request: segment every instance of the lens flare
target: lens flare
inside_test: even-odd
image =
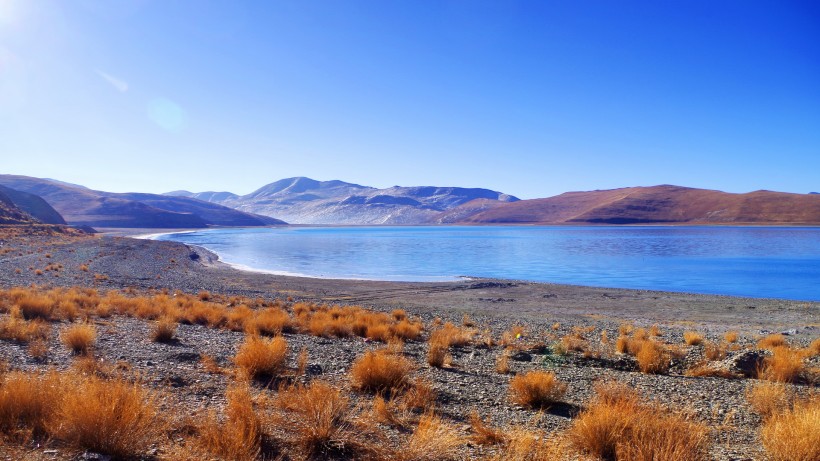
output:
[[[187,124],[187,113],[177,103],[165,98],[157,98],[149,101],[147,109],[149,119],[151,120],[161,128],[167,131],[175,133],[182,131]]]

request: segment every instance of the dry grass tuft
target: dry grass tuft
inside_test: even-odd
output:
[[[523,461],[553,461],[569,459],[574,459],[569,456],[569,447],[566,446],[566,441],[561,438],[552,437],[548,439],[541,434],[522,428],[517,428],[510,431],[507,442],[503,448],[493,456],[489,458],[492,461],[506,461],[510,460]]]
[[[760,433],[764,448],[772,461],[807,461],[820,459],[820,399],[816,395],[807,401],[795,403],[794,408],[773,414],[765,421]]]
[[[151,338],[153,342],[166,343],[171,342],[174,338],[177,327],[177,322],[171,318],[166,317],[159,320],[154,326],[151,333]]]
[[[27,434],[31,434],[38,437],[45,434],[48,424],[55,410],[55,405],[63,393],[62,378],[55,372],[51,372],[41,375],[31,373],[11,372],[4,376],[0,388],[0,432],[13,436],[18,435],[25,439]]]
[[[96,341],[96,328],[91,324],[73,324],[63,329],[59,339],[75,354],[87,354]]]
[[[498,356],[495,365],[495,371],[500,374],[508,374],[510,371],[510,353],[508,349],[504,349]]]
[[[207,452],[220,458],[241,461],[251,461],[257,459],[260,453],[260,447],[262,435],[261,423],[253,407],[253,398],[248,386],[239,385],[226,390],[227,403],[224,420],[220,421],[216,413],[211,413],[198,428],[197,444]]]
[[[27,321],[14,314],[0,322],[0,339],[17,341],[24,343],[48,338],[50,331],[49,326],[43,321],[38,319],[31,321]]]
[[[597,395],[586,409],[576,417],[568,433],[571,443],[580,451],[605,460],[707,460],[709,443],[708,432],[702,424],[690,422],[679,416],[665,412],[660,408],[643,404],[635,393],[618,384],[606,383],[596,387]]]
[[[557,379],[554,373],[537,370],[520,375],[516,375],[510,382],[510,396],[512,401],[523,406],[531,408],[545,408],[559,401],[564,395],[566,391],[567,385]]]
[[[724,345],[709,341],[704,342],[704,357],[708,360],[713,361],[725,359],[727,350],[725,345]]]
[[[356,389],[369,392],[392,392],[405,389],[409,382],[409,376],[415,367],[411,361],[402,356],[391,353],[384,349],[369,351],[355,360],[350,370],[352,384]]]
[[[803,358],[803,354],[799,351],[792,350],[784,346],[777,346],[773,348],[773,354],[765,359],[761,373],[762,378],[770,381],[781,382],[797,382],[805,377],[806,367]]]
[[[437,398],[437,392],[429,381],[422,379],[416,379],[402,397],[400,401],[400,406],[407,411],[426,412],[433,409]]]
[[[441,461],[458,459],[458,449],[464,442],[457,429],[451,425],[444,423],[439,417],[432,413],[426,413],[420,418],[417,426],[412,435],[397,454],[397,459],[404,461]]]
[[[748,402],[752,407],[762,418],[767,419],[774,414],[781,412],[789,408],[794,397],[790,389],[784,385],[779,383],[760,382],[747,389],[746,394],[746,398]]]
[[[148,447],[155,441],[163,426],[155,398],[141,386],[117,379],[105,381],[95,376],[78,376],[74,375],[64,390],[50,431],[60,439],[76,447],[122,458],[136,457],[143,454]]]
[[[810,356],[820,356],[820,338],[816,339],[808,346],[807,351],[807,355]]]
[[[261,338],[250,334],[246,339],[233,359],[234,363],[249,377],[255,379],[261,379],[270,378],[275,376],[284,370],[287,356],[287,343],[285,339],[280,336],[269,339]]]
[[[724,334],[724,340],[728,343],[732,344],[737,342],[739,338],[739,333],[736,331],[729,331]]]
[[[671,360],[671,356],[664,346],[655,341],[648,340],[642,342],[640,349],[636,355],[636,359],[640,370],[645,373],[654,374],[663,374],[667,372],[670,366]]]
[[[494,445],[505,444],[508,440],[506,434],[502,430],[488,426],[480,416],[476,410],[470,413],[470,422],[473,442],[480,445]]]
[[[683,335],[684,341],[686,344],[691,346],[700,345],[704,340],[703,335],[693,331],[686,331]]]
[[[773,334],[765,337],[758,342],[757,347],[760,349],[772,349],[779,347],[788,347],[788,343],[785,337],[781,334]]]

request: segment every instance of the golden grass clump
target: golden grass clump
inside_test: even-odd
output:
[[[768,419],[771,415],[781,412],[789,408],[794,397],[793,392],[786,386],[780,383],[764,382],[758,382],[746,390],[746,399],[753,409],[757,413],[764,419]]]
[[[442,367],[450,361],[449,350],[449,341],[445,333],[439,333],[443,330],[436,330],[431,335],[428,344],[427,363],[432,366],[440,368]]]
[[[48,338],[50,334],[50,328],[46,323],[39,319],[27,321],[14,313],[0,322],[0,339],[17,341],[24,343]]]
[[[726,357],[726,346],[721,344],[709,341],[704,342],[704,356],[707,360],[714,361],[721,360]]]
[[[537,432],[528,430],[524,428],[514,428],[507,435],[507,440],[503,447],[494,455],[488,459],[492,461],[507,461],[511,460],[522,461],[555,461],[567,459],[569,450],[564,439],[555,437],[548,438]]]
[[[761,373],[762,378],[770,381],[781,382],[796,382],[804,378],[806,368],[801,351],[792,350],[785,346],[777,346],[773,348],[771,356],[765,359]]]
[[[17,297],[15,304],[20,310],[23,317],[27,320],[36,319],[51,320],[57,303],[52,297],[46,294],[41,294],[34,292],[25,292]]]
[[[429,412],[421,416],[413,433],[396,454],[396,458],[402,461],[438,461],[453,460],[458,458],[458,448],[466,442],[454,426],[446,423],[433,413]]]
[[[704,336],[694,331],[687,331],[683,333],[684,342],[688,345],[693,346],[700,345],[704,340]]]
[[[415,367],[411,361],[401,355],[393,354],[384,349],[369,351],[355,360],[350,370],[350,374],[353,387],[359,390],[370,392],[392,392],[403,389],[409,384],[409,376]]]
[[[280,410],[271,416],[272,426],[286,428],[283,435],[288,444],[300,451],[305,459],[380,459],[379,455],[384,455],[386,442],[374,431],[363,424],[358,424],[351,412],[348,398],[341,391],[322,381],[315,381],[307,386],[295,386],[281,390],[274,404]]]
[[[788,347],[788,343],[784,335],[780,334],[772,334],[763,338],[758,342],[757,347],[760,349],[768,349],[772,350],[778,347]]]
[[[820,338],[813,340],[812,343],[807,347],[806,352],[807,356],[811,357],[814,356],[820,356]]]
[[[262,434],[262,424],[253,407],[253,398],[247,384],[230,387],[226,392],[227,403],[224,418],[222,422],[214,412],[210,413],[198,428],[197,444],[207,452],[220,458],[241,461],[253,461],[259,457]]]
[[[171,318],[166,317],[159,320],[154,326],[151,333],[151,338],[153,342],[166,343],[171,342],[174,338],[177,327],[177,322]]]
[[[820,459],[820,398],[816,395],[804,401],[796,402],[792,408],[772,415],[764,423],[760,432],[760,436],[769,459],[773,461],[804,461]]]
[[[287,342],[283,337],[279,336],[269,339],[262,338],[254,335],[248,335],[233,359],[234,363],[249,377],[255,379],[271,378],[283,371],[285,367],[287,355]]]
[[[92,346],[95,344],[97,335],[96,328],[93,324],[83,323],[85,324],[73,324],[64,328],[60,335],[61,341],[75,354],[87,354]]]
[[[472,441],[477,444],[482,445],[494,445],[505,444],[508,440],[504,431],[490,426],[482,419],[478,412],[474,410],[470,414],[470,426],[472,434]]]
[[[568,432],[570,442],[580,451],[601,459],[610,460],[704,460],[708,459],[709,438],[707,429],[701,424],[688,421],[681,417],[667,412],[657,407],[643,404],[635,392],[620,383],[605,383],[596,386],[596,395],[586,409],[575,418]]]
[[[663,345],[655,341],[648,340],[642,342],[640,349],[635,356],[640,370],[644,373],[653,374],[661,374],[665,373],[669,370],[671,362],[671,354]]]
[[[554,373],[537,370],[516,376],[510,382],[510,397],[513,402],[528,408],[545,408],[559,401],[564,395],[566,391],[567,385],[557,379]]]
[[[737,331],[731,330],[733,331],[727,331],[724,335],[724,340],[728,343],[732,344],[737,342],[739,338],[739,334]]]
[[[402,408],[408,411],[425,412],[433,408],[437,398],[437,392],[430,382],[423,379],[416,379],[409,387],[401,398],[400,404]]]
[[[163,426],[155,397],[139,385],[118,379],[104,380],[94,376],[69,376],[69,383],[64,389],[49,430],[58,438],[76,447],[121,458],[136,457],[143,454],[148,447],[155,441]]]
[[[257,312],[253,319],[249,321],[255,331],[262,335],[274,336],[284,333],[293,332],[293,326],[292,319],[286,311],[278,308],[267,308]]]
[[[495,367],[495,371],[500,374],[508,374],[510,371],[510,353],[508,349],[504,349],[498,356],[496,360]]]
[[[4,375],[0,387],[0,432],[10,436],[21,435],[24,440],[28,434],[39,437],[45,434],[48,422],[52,419],[56,404],[63,393],[62,378],[55,372],[51,371],[45,374],[39,374],[19,372],[11,372]]]

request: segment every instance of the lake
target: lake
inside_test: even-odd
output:
[[[242,268],[281,274],[328,278],[406,281],[448,281],[464,276],[501,278],[581,285],[820,301],[820,227],[647,227],[489,226],[420,226],[416,227],[305,227],[218,229],[161,235],[154,238],[202,246],[218,254],[223,261]]]

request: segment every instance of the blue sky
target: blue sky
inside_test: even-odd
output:
[[[667,183],[739,192],[761,189],[804,192],[820,190],[820,9],[815,2],[761,1],[408,1],[0,0],[0,172],[54,178],[109,191],[228,190],[244,194],[275,180],[291,176],[336,179],[380,187],[399,185],[450,185],[491,188],[527,198],[550,196],[560,192]]]

